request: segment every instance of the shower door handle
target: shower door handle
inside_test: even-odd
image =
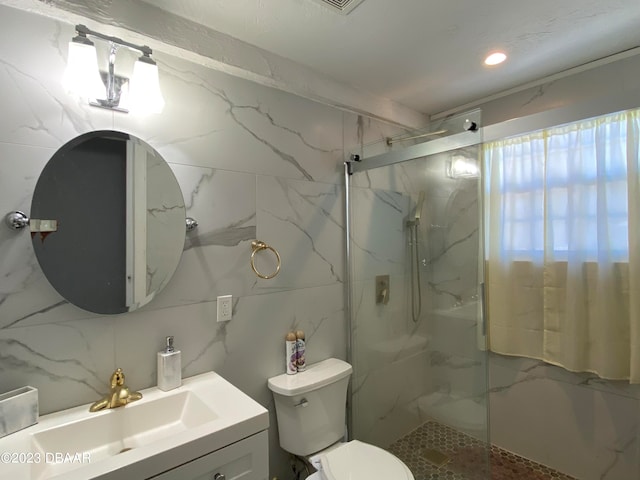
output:
[[[480,295],[479,300],[481,303],[481,307],[480,311],[481,315],[480,321],[482,322],[482,329],[481,331],[483,336],[487,336],[487,326],[486,322],[487,318],[486,305],[486,301],[485,283],[483,282],[479,284],[480,290]]]

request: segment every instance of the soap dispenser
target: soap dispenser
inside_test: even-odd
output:
[[[181,352],[175,349],[173,343],[173,335],[166,337],[166,347],[157,354],[157,382],[158,388],[164,391],[168,391],[181,386],[182,379],[181,374]]]

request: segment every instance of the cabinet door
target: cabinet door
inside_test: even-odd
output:
[[[267,431],[264,431],[204,456],[152,478],[156,480],[268,480],[268,438]]]

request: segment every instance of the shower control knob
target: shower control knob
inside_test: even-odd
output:
[[[220,473],[216,473],[213,478],[213,480],[226,480],[226,479],[225,475]]]

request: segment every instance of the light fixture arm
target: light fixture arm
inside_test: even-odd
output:
[[[131,49],[137,50],[141,52],[147,57],[153,53],[151,48],[145,45],[140,46],[113,36],[106,35],[92,30],[82,24],[78,24],[75,28],[77,33],[82,36],[90,35],[110,42],[114,44],[125,46]]]
[[[115,59],[118,45],[110,41],[110,48],[108,62],[107,88],[107,103],[110,105],[117,105],[116,101],[115,72]]]

